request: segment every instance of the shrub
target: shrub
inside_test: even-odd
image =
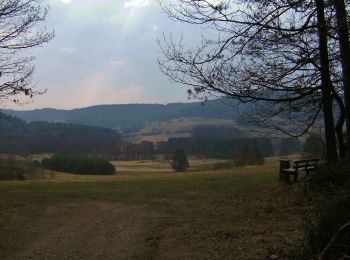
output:
[[[310,225],[306,231],[308,242],[310,249],[311,253],[316,256],[324,249],[331,239],[332,237],[339,228],[349,221],[350,217],[350,194],[342,194],[333,199],[332,201],[322,205],[323,206],[316,211],[319,213],[319,217],[317,221],[314,225]],[[329,259],[341,259],[344,253],[350,254],[350,231],[342,235],[337,242],[335,247],[330,251]]]
[[[43,167],[47,169],[78,174],[87,175],[110,175],[115,174],[115,168],[109,161],[102,159],[96,158],[92,158],[76,156],[60,156],[56,155],[49,159],[43,159],[41,163]]]
[[[350,157],[346,157],[339,162],[335,165],[328,166],[326,165],[321,165],[317,170],[316,174],[312,177],[308,183],[310,190],[323,193],[327,189],[331,189],[335,194],[339,189],[339,188],[347,185],[350,181]]]
[[[184,172],[188,169],[189,165],[189,163],[185,151],[181,149],[177,149],[174,153],[174,154],[172,158],[172,168],[177,172]]]
[[[350,158],[346,158],[336,165],[330,166],[321,166],[313,177],[309,180],[308,185],[307,195],[314,200],[318,201],[307,214],[304,218],[307,242],[301,257],[304,259],[316,258],[329,242],[338,229],[350,220]],[[350,232],[346,232],[337,240],[336,244],[330,252],[327,259],[340,259],[345,255],[350,255]]]

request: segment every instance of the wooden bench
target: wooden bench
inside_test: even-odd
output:
[[[305,159],[301,160],[297,160],[293,161],[293,163],[292,167],[284,169],[281,169],[282,172],[285,176],[287,182],[290,183],[290,175],[294,175],[294,182],[297,182],[298,175],[300,171],[306,172],[306,175],[308,175],[310,171],[315,171],[319,161],[319,159]]]

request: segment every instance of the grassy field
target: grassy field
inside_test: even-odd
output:
[[[187,173],[173,173],[165,163],[155,162],[115,162],[121,173],[115,176],[79,176],[57,173],[53,179],[40,181],[10,182],[0,182],[0,259],[269,259],[271,255],[277,255],[285,259],[298,247],[303,238],[299,213],[302,208],[297,195],[301,186],[278,184],[278,169],[277,160],[271,159],[263,166],[254,166],[212,171],[207,166],[215,161],[191,162],[193,169]]]

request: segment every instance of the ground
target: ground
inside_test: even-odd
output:
[[[303,185],[286,185],[278,182],[278,161],[272,158],[263,166],[253,166],[221,170],[197,170],[201,162],[197,161],[193,170],[187,173],[172,173],[164,163],[150,162],[127,163],[115,162],[122,171],[117,176],[80,176],[57,173],[53,179],[22,182],[0,182],[0,259],[270,259],[271,256],[280,259],[290,259],[291,255],[300,245],[303,239],[301,212],[303,208],[299,195]],[[209,169],[210,160],[202,163]]]

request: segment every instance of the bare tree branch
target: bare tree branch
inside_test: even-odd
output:
[[[33,66],[34,57],[27,52],[34,47],[39,46],[51,40],[54,36],[54,32],[48,32],[46,28],[41,25],[45,20],[48,12],[48,7],[44,4],[42,0],[5,0],[0,2],[0,70],[1,74],[0,81],[0,102],[4,102],[8,100],[15,102],[19,102],[17,95],[24,95],[30,98],[35,95],[43,93],[45,91],[36,90],[35,87],[36,84],[32,82],[32,77],[34,70],[34,64]]]

